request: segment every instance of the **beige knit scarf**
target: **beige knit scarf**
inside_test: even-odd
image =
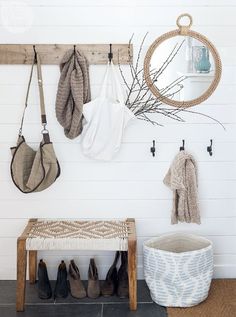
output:
[[[82,131],[82,118],[83,104],[89,102],[91,98],[89,76],[89,66],[87,61],[85,57],[82,53],[77,50],[70,49],[72,50],[68,50],[62,59],[60,66],[61,76],[58,85],[58,89],[56,99],[56,116],[58,121],[64,129],[64,133],[68,138],[73,139],[79,135]]]
[[[183,222],[200,224],[200,215],[198,203],[198,186],[197,169],[197,165],[195,159],[189,154],[184,151],[180,151],[176,156],[173,161],[171,165],[169,170],[164,179],[164,184],[168,186],[173,192],[173,206],[172,210],[171,223],[174,224],[178,223],[178,221]]]

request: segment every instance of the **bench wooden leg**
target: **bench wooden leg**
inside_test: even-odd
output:
[[[30,284],[34,284],[36,281],[37,265],[37,251],[31,251],[33,250],[29,251],[29,280]]]
[[[130,306],[130,310],[136,310],[137,308],[137,277],[136,258],[136,241],[134,240],[129,240],[128,243],[128,266],[129,286],[129,296]]]
[[[25,296],[26,276],[27,261],[26,240],[24,239],[18,239],[17,242],[17,279],[16,300],[16,311],[24,311],[25,300]]]

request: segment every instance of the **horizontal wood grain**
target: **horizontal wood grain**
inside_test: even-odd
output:
[[[236,142],[236,124],[225,124],[225,131],[218,123],[206,124],[202,123],[197,124],[187,123],[166,123],[164,127],[158,126],[154,126],[146,122],[138,120],[135,120],[126,128],[123,139],[123,143],[149,143],[156,138],[162,142],[170,142],[177,141],[181,143],[182,138],[186,140],[186,148],[193,142],[199,142],[203,144],[209,143],[209,139],[213,138],[215,140],[215,144],[225,142]],[[9,124],[3,125],[0,125],[0,143],[8,143],[10,147],[15,143],[19,127],[19,124]],[[51,139],[54,143],[59,142],[68,142],[78,144],[81,138],[77,138],[71,141],[66,138],[64,134],[63,129],[59,124],[51,125],[48,122],[48,128],[50,132]],[[27,142],[39,142],[41,139],[41,133],[42,128],[39,122],[37,128],[35,124],[27,124],[27,122],[22,130]],[[234,148],[229,148],[230,153],[234,151]]]
[[[170,224],[170,219],[164,218],[153,218],[152,219],[140,218],[136,219],[136,223],[137,235],[138,239],[141,237],[154,236],[162,234],[168,232],[177,231],[192,232],[193,234],[206,235],[231,236],[235,234],[236,219],[232,217],[230,218],[203,218],[201,225],[181,223],[174,226]],[[20,235],[25,227],[27,222],[27,219],[1,219],[1,226],[0,237],[16,237]],[[78,219],[78,216],[75,212],[71,213],[68,212],[68,219]]]
[[[36,52],[40,55],[41,63],[50,65],[59,64],[66,51],[73,48],[76,45],[77,49],[82,51],[88,60],[89,64],[107,64],[108,60],[108,53],[110,49],[108,44],[45,44],[34,44],[0,44],[0,64],[32,64],[33,59],[34,55],[33,45],[35,45]],[[128,64],[130,60],[129,53],[129,44],[113,44],[112,48],[114,64],[118,62],[118,54],[119,56],[119,60],[121,64]],[[132,58],[132,45],[130,48],[130,53]]]
[[[16,105],[23,106],[25,98],[27,84],[23,85],[12,84],[10,85],[5,85],[0,87],[1,95],[1,99],[0,104],[5,106],[8,105]],[[234,93],[234,89],[235,85],[233,84],[226,84],[224,85],[220,83],[218,89],[202,104],[202,108],[205,105],[217,105],[221,106],[234,104],[236,100],[236,97]],[[48,108],[48,104],[54,111],[57,89],[57,85],[54,85],[53,87],[45,85],[44,88],[45,95],[46,111]],[[92,99],[98,97],[101,90],[101,83],[103,76],[101,78],[97,84],[91,85],[91,91]],[[29,103],[34,105],[38,103],[38,93],[36,85],[30,91]],[[9,98],[9,93],[13,93],[11,92],[14,91],[14,95]],[[28,81],[28,74],[24,79],[24,81]],[[194,107],[190,109],[194,112]]]
[[[37,197],[27,197],[23,196],[15,200],[2,198],[0,202],[1,219],[12,219],[21,217],[23,219],[29,219],[30,217],[53,218],[66,218],[70,217],[89,218],[115,218],[120,217],[124,219],[127,217],[145,218],[149,219],[156,218],[164,218],[170,221],[170,217],[172,205],[172,198],[166,199],[147,200],[111,199],[82,199],[78,196],[77,198],[67,199],[63,197],[58,197],[55,199],[52,197],[47,199],[47,204],[42,208],[41,200]],[[235,216],[236,208],[236,199],[225,199],[200,199],[199,203],[200,205],[201,216],[204,218],[231,218]]]
[[[132,170],[132,163],[154,163],[154,171],[157,163],[168,163],[169,166],[173,159],[178,152],[182,142],[181,138],[175,138],[168,140],[161,139],[154,134],[144,142],[123,142],[119,152],[110,163],[113,167],[115,163],[130,163],[131,168]],[[236,142],[230,142],[230,140],[223,142],[214,138],[213,139],[213,154],[211,157],[207,151],[207,147],[210,143],[211,133],[201,140],[194,140],[192,136],[186,139],[186,149],[193,154],[195,158],[200,164],[203,162],[211,164],[217,167],[217,162],[223,165],[225,162],[225,168],[229,168],[227,163],[234,163],[236,160]],[[80,162],[94,164],[98,170],[100,166],[105,166],[110,165],[103,162],[97,161],[90,159],[83,155],[79,140],[69,141],[65,138],[54,142],[54,148],[60,163],[65,163],[69,167],[71,162],[75,163],[79,166]],[[16,136],[12,139],[12,143],[6,138],[5,142],[0,143],[0,164],[6,163],[2,167],[3,178],[9,172],[8,167],[11,160],[10,146],[14,143]],[[156,157],[151,156],[150,148],[152,144],[152,139],[156,139]],[[31,147],[37,148],[39,142],[32,142],[32,139],[27,134],[25,135]],[[207,172],[207,175],[211,174]],[[224,167],[222,172],[224,172]]]
[[[24,87],[27,87],[30,70],[30,65],[7,65],[5,64],[0,66],[1,71],[0,74],[0,85],[2,85],[1,90],[8,85],[10,85],[13,87],[17,86],[22,87],[18,89],[24,90]],[[224,65],[221,80],[221,85],[232,84],[236,84],[236,57],[234,53],[236,49],[236,46],[232,47],[226,46],[224,47],[218,47],[219,53],[221,57],[222,61]],[[58,65],[42,65],[43,81],[45,87],[48,85],[53,85],[50,88],[53,92],[59,81],[60,71]],[[91,64],[89,68],[90,76],[90,80],[91,86],[101,84],[103,79],[106,68],[106,65],[95,65]],[[129,82],[132,78],[129,66],[125,64],[121,66],[125,77]],[[133,55],[136,57],[139,46],[139,42],[133,45]],[[37,86],[37,77],[36,72],[33,74],[32,87]],[[141,59],[143,58],[149,46],[150,45],[146,45],[143,49],[143,54],[141,55]],[[120,77],[121,83],[123,79]],[[114,68],[117,68],[116,64]],[[140,67],[143,65],[141,63]],[[35,89],[35,94],[37,91]]]
[[[195,114],[182,114],[187,123],[177,123],[162,117],[157,117],[159,122],[165,127],[154,127],[143,122],[136,122],[126,129],[120,152],[111,163],[97,162],[86,158],[82,153],[80,146],[80,138],[68,141],[55,118],[55,98],[60,71],[58,65],[42,65],[46,105],[51,136],[59,160],[62,166],[62,174],[56,183],[46,191],[30,195],[23,195],[15,187],[10,179],[9,166],[11,157],[9,147],[15,143],[24,101],[30,68],[30,65],[0,65],[0,262],[0,279],[16,279],[15,272],[16,237],[21,233],[29,218],[35,217],[50,218],[78,218],[99,219],[135,217],[137,224],[138,248],[138,277],[143,279],[142,246],[144,241],[154,236],[173,231],[185,231],[202,235],[213,241],[215,265],[214,277],[236,277],[236,271],[236,213],[236,181],[235,177],[236,147],[236,96],[235,92],[236,76],[236,24],[235,20],[236,8],[235,0],[201,0],[197,1],[181,0],[100,0],[33,0],[26,3],[33,20],[13,20],[0,20],[1,44],[27,43],[32,51],[32,44],[42,43],[49,44],[58,43],[68,45],[93,43],[99,45],[105,43],[101,58],[106,61],[110,43],[127,43],[133,33],[134,58],[137,57],[139,45],[145,33],[149,32],[141,56],[141,67],[144,55],[148,47],[158,36],[175,28],[175,20],[180,13],[187,12],[193,15],[194,24],[192,29],[205,35],[214,43],[221,57],[223,66],[222,79],[216,91],[207,101],[193,109],[215,118],[226,124],[226,131],[209,119]],[[175,226],[170,225],[170,217],[172,202],[172,192],[163,185],[162,178],[179,148],[182,139],[186,140],[186,149],[193,154],[199,165],[199,184],[202,225],[182,224]],[[87,278],[88,260],[96,255],[100,276],[104,278],[114,255],[108,252],[49,252],[45,251],[38,255],[48,261],[50,278],[56,278],[57,266],[64,257],[68,262],[73,255],[78,262],[83,277]],[[34,76],[30,99],[30,108],[26,115],[25,136],[30,145],[36,148],[41,138],[40,131],[37,84]],[[90,65],[92,99],[99,94],[105,70],[105,65]],[[156,139],[156,158],[151,157],[150,148],[153,139]],[[205,148],[213,138],[213,157],[209,156]],[[131,80],[130,70],[126,64],[121,66],[128,81]],[[17,6],[26,5],[19,0]]]
[[[146,26],[132,25],[105,25],[101,26],[99,25],[75,26],[77,25],[69,26],[59,26],[61,25],[53,26],[32,26],[24,32],[15,31],[9,32],[7,28],[0,26],[1,38],[1,42],[10,44],[13,43],[49,43],[47,44],[56,43],[77,43],[79,38],[79,43],[82,44],[92,43],[96,44],[105,43],[128,43],[128,42],[134,32],[135,35],[134,42],[140,44],[147,31],[149,35],[146,43],[150,45],[157,37],[175,27],[175,20],[168,26],[157,25],[150,25],[148,22]],[[195,26],[194,30],[205,35],[213,42],[216,47],[225,46],[234,47],[236,44],[234,38],[225,36],[226,33],[230,32],[235,33],[236,26],[208,25],[206,26]],[[65,37],[61,37],[63,33]]]
[[[135,181],[139,182],[146,181],[162,181],[170,166],[170,162],[159,162],[157,159],[149,162],[112,162],[108,165],[107,162],[102,162],[96,163],[91,160],[90,162],[86,161],[66,161],[60,160],[60,164],[61,168],[63,181],[118,181]],[[198,167],[199,175],[198,173],[200,187],[202,181],[207,181],[236,180],[236,162],[215,162],[210,160],[207,162],[198,162]],[[1,181],[7,181],[11,180],[9,169],[10,161],[6,163],[0,163],[0,169],[2,172],[0,183],[1,185]]]
[[[32,200],[37,199],[43,199],[44,201],[48,199],[57,199],[58,195],[64,199],[71,199],[78,197],[81,199],[99,199],[138,200],[148,200],[171,199],[172,193],[170,189],[163,185],[163,181],[99,181],[66,181],[61,177],[46,191],[40,192],[30,196]],[[202,181],[199,187],[199,199],[236,199],[236,194],[235,190],[236,180],[214,180]],[[19,200],[17,199],[27,200],[29,199],[29,195],[22,194],[11,181],[1,181],[0,194],[5,199]]]
[[[67,6],[63,7],[43,7],[39,6],[33,9],[31,14],[33,18],[31,23],[26,19],[19,24],[20,27],[29,25],[38,26],[80,26],[121,26],[119,25],[138,27],[157,24],[156,20],[157,14],[155,9],[156,7],[143,6],[141,7],[137,6],[134,11],[134,4],[123,7],[121,6],[116,6],[115,8],[107,6],[106,7],[96,6],[96,14],[94,14],[92,19],[87,17],[91,16],[91,7],[82,6],[75,10],[74,7]],[[212,7],[204,6],[204,14],[202,14],[202,7],[191,7],[191,14],[193,17],[193,24],[192,29],[195,30],[195,27],[201,25],[205,26],[209,25],[234,26],[236,25],[234,19],[236,12],[236,7],[230,7],[224,6],[219,10],[215,10],[213,15],[212,12]],[[179,7],[168,7],[168,14],[166,14],[166,7],[158,7],[158,8],[158,26],[167,26],[173,29],[177,28],[176,25],[176,20],[180,13]],[[17,26],[17,22],[12,21],[9,19],[8,24],[15,27]],[[227,16],[227,19],[222,19],[222,16]],[[78,20],[78,9],[80,17]]]
[[[180,111],[178,114],[183,122],[195,124],[199,123],[210,124],[215,123],[214,119],[217,120],[223,124],[233,123],[236,124],[236,119],[234,113],[236,109],[235,105],[231,104],[227,104],[223,106],[219,104],[218,105],[212,104],[202,104],[186,111]],[[23,97],[19,87],[15,88],[14,85],[10,85],[2,87],[0,85],[0,90],[4,91],[2,95],[7,97],[7,93],[12,89],[20,96],[17,101],[17,95],[15,98],[16,100],[16,104],[8,104],[4,103],[4,100],[0,101],[0,124],[8,124],[10,125],[19,123],[21,118],[23,105]],[[37,103],[30,102],[29,107],[26,113],[26,123],[35,124],[39,124],[40,120],[40,108],[38,102],[39,102],[36,95],[31,98]],[[47,103],[47,119],[50,124],[59,125],[55,115],[55,104],[50,96],[51,103]],[[163,125],[175,123],[170,119],[168,120],[165,116],[158,114],[152,114],[150,117],[154,120],[156,120],[159,124]],[[54,91],[56,95],[56,87],[51,87],[51,93],[49,87],[47,87],[46,91],[47,90],[51,95]],[[98,87],[92,86],[92,91],[94,88],[97,92]],[[165,107],[169,109],[166,105],[162,105],[161,108]],[[33,88],[35,93],[36,94],[36,90],[34,86]],[[23,87],[21,91],[24,91]],[[54,99],[54,94],[52,98]]]
[[[56,271],[58,265],[62,259],[67,263],[67,266],[72,258],[73,258],[79,267],[84,267],[82,268],[88,267],[89,259],[88,260],[89,254],[84,255],[80,252],[76,252],[72,251],[65,254],[64,253],[62,258],[60,258],[60,254],[53,254],[53,252],[50,253],[46,251],[39,251],[39,257],[43,257],[47,264],[47,268],[50,270],[54,269]],[[96,250],[92,253],[90,251],[90,255],[95,257],[96,261],[96,265],[101,268],[104,267],[108,267],[112,264],[114,257],[114,252],[110,252],[106,255],[102,254],[96,254]],[[236,266],[236,256],[231,254],[217,255],[214,254],[214,265],[232,265]],[[6,257],[0,255],[0,260],[3,265],[7,265],[8,259],[12,262],[15,262],[15,255]],[[138,267],[143,267],[143,256],[138,254],[137,259],[137,263]]]
[[[189,0],[158,0],[158,2],[155,0],[131,0],[128,2],[125,0],[113,0],[112,2],[108,0],[100,0],[99,2],[96,0],[67,0],[65,3],[65,0],[50,0],[50,3],[46,0],[30,0],[30,6],[33,7],[43,6],[44,7],[53,7],[60,6],[64,7],[66,6],[79,7],[83,6],[90,7],[95,7],[99,6],[104,7],[115,7],[120,6],[125,7],[134,6],[148,6],[161,7],[159,6],[166,7],[172,6],[179,7],[199,7],[206,6],[214,8],[220,6],[236,6],[234,0],[216,0],[212,1],[206,0],[200,0],[196,2],[189,2]],[[22,6],[23,4],[19,2],[18,6]]]
[[[224,254],[226,259],[230,259],[227,257],[235,257],[236,249],[236,235],[228,236],[221,236],[213,235],[209,236],[205,235],[206,238],[212,241],[213,245],[213,251],[215,255],[220,257],[222,262],[224,259]],[[55,259],[61,256],[70,257],[76,257],[79,261],[82,256],[86,262],[86,258],[94,256],[108,259],[105,261],[111,261],[110,259],[114,256],[114,252],[108,251],[95,251],[97,250],[89,251],[79,251],[75,250],[63,251],[63,254],[61,250],[47,251],[39,251],[39,256],[42,256],[46,258],[50,257]],[[7,259],[8,256],[12,257],[16,255],[16,243],[17,237],[1,237],[0,242],[0,257],[4,257]],[[143,254],[143,245],[144,241],[148,240],[153,237],[139,237],[137,241],[137,255],[141,258]],[[100,264],[105,264],[102,260]]]
[[[215,265],[214,268],[214,275],[213,273],[214,278],[235,278],[236,266],[234,265]],[[1,266],[0,269],[0,279],[9,280],[16,280],[16,269],[15,264],[12,264],[9,268],[9,266],[5,270],[5,266]],[[60,264],[61,258],[60,256],[57,261],[55,266],[49,268],[48,270],[48,274],[50,278],[51,279],[56,280],[57,269],[59,264]],[[99,266],[98,269],[99,273],[99,277],[100,277],[104,279],[108,271],[110,266]],[[86,265],[87,266],[80,267],[80,271],[82,279],[86,280],[87,278],[88,266]],[[138,279],[144,279],[143,267],[141,266],[142,267],[137,267],[137,273]],[[28,278],[28,273],[27,275],[27,280]]]

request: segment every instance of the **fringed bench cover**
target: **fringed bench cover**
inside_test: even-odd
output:
[[[37,270],[37,257],[38,251],[43,250],[96,250],[119,251],[127,251],[128,257],[129,300],[130,310],[137,310],[137,280],[136,251],[137,242],[136,235],[135,219],[129,218],[123,221],[119,220],[99,221],[92,220],[90,221],[84,221],[72,219],[68,220],[53,219],[29,219],[29,221],[24,230],[17,240],[17,276],[16,299],[16,311],[24,311],[25,307],[26,271],[29,265],[29,280],[32,285],[36,282]]]
[[[59,220],[61,221],[45,220],[41,221],[37,220],[31,227],[27,235],[26,244],[26,250],[109,250],[117,250],[124,251],[128,250],[128,236],[129,232],[128,223],[124,221],[73,221]]]

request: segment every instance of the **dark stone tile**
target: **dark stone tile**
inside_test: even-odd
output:
[[[15,304],[16,298],[16,281],[0,281],[0,304]],[[115,295],[110,297],[102,297],[102,296],[97,299],[92,299],[86,298],[78,300],[74,298],[69,295],[66,299],[57,299],[56,302],[59,303],[106,303],[114,302],[121,303],[126,303],[130,300],[126,299],[121,299]],[[52,298],[48,300],[42,300],[38,298],[37,287],[37,282],[35,285],[31,285],[28,281],[26,284],[26,304],[35,304],[37,303],[42,304],[53,303],[54,299]],[[138,280],[138,294],[137,296],[138,302],[152,302],[149,292],[149,290],[144,280]],[[51,281],[52,290],[54,290],[55,285],[55,281]],[[87,281],[83,281],[85,286],[87,289]]]
[[[16,300],[16,281],[5,281],[1,280],[0,283],[0,305],[3,304],[15,304]],[[37,285],[37,283],[33,285],[29,284],[28,280],[26,283],[26,297],[25,302],[28,303],[53,303],[54,299],[52,298],[48,300],[42,300],[38,298]],[[52,288],[53,290],[54,288],[55,282],[53,281],[51,282]]]
[[[3,317],[101,317],[102,305],[94,304],[88,305],[90,304],[73,304],[64,305],[47,304],[43,305],[36,304],[38,305],[27,305],[24,312],[15,312],[15,305],[7,306],[0,306],[0,316]]]
[[[127,304],[104,304],[103,309],[103,317],[108,317],[112,316],[113,317],[121,317],[119,316],[126,317],[167,317],[167,313],[166,308],[165,308],[154,303],[148,303],[144,304],[138,304],[137,310],[135,311],[130,311],[129,309],[129,305]]]
[[[53,295],[52,298],[45,300],[41,300],[38,296],[38,290],[37,281],[36,284],[29,284],[29,282],[27,282],[26,287],[26,296],[25,303],[28,304],[35,304],[39,303],[42,304],[53,303],[54,301]],[[55,281],[51,281],[51,286],[54,291]]]
[[[106,297],[100,296],[96,299],[91,299],[87,297],[82,299],[78,299],[74,298],[70,295],[66,298],[62,298],[54,300],[56,304],[71,303],[91,304],[95,304],[95,303],[99,304],[108,303],[124,303],[124,304],[128,303],[128,299],[121,299],[115,295],[110,297]]]
[[[146,283],[145,280],[138,280],[138,291],[137,298],[138,302],[146,302],[144,303],[148,302],[151,303],[153,302],[150,295],[150,292]]]
[[[0,304],[10,304],[15,303],[16,299],[16,281],[9,281],[1,280],[0,283]]]

